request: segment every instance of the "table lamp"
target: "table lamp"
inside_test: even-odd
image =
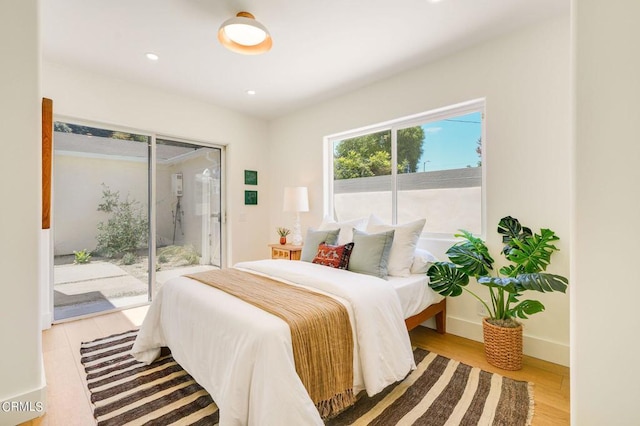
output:
[[[308,212],[309,210],[307,187],[284,187],[284,194],[283,211],[288,212],[295,212],[295,222],[292,234],[292,245],[302,245],[303,240],[301,235],[300,212]]]

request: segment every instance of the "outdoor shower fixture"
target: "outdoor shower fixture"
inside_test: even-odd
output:
[[[176,230],[179,222],[181,233],[184,236],[184,232],[182,224],[182,217],[184,216],[184,212],[181,207],[181,198],[183,194],[183,175],[180,171],[180,173],[175,173],[171,175],[172,177],[171,183],[173,195],[177,197],[175,211],[172,210],[173,222],[173,237],[172,244],[175,245],[176,235]]]

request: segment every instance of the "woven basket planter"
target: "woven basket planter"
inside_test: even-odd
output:
[[[522,339],[523,333],[522,324],[515,328],[499,327],[491,324],[487,321],[488,317],[483,319],[483,331],[485,354],[488,362],[492,365],[505,370],[518,370],[522,368],[523,348]]]

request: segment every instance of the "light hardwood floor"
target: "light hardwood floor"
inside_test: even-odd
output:
[[[40,418],[27,423],[25,425],[67,426],[88,426],[96,424],[85,379],[85,373],[80,361],[80,346],[81,342],[87,341],[136,328],[140,326],[149,306],[135,308],[53,325],[50,329],[43,331],[42,338],[43,353],[47,386],[47,407],[46,414]]]
[[[50,329],[43,332],[43,351],[47,384],[47,412],[43,417],[24,424],[27,425],[86,426],[95,424],[88,392],[85,383],[85,374],[81,364],[79,350],[81,342],[87,341],[139,327],[147,311],[147,307],[141,307],[55,325]],[[569,425],[569,368],[525,356],[523,369],[516,372],[507,372],[491,366],[485,361],[482,343],[447,334],[442,336],[430,329],[419,327],[410,333],[412,341],[415,345],[453,359],[516,379],[534,382],[535,408],[533,425]]]
[[[410,333],[413,344],[417,346],[439,354],[485,370],[518,380],[528,381],[534,383],[534,391],[535,405],[532,426],[561,425],[570,425],[570,418],[569,413],[570,383],[569,368],[524,355],[522,369],[514,372],[504,370],[494,367],[487,362],[484,355],[484,347],[482,343],[449,334],[441,335],[433,330],[419,326]]]

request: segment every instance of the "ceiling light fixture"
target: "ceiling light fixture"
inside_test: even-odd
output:
[[[144,56],[148,57],[146,58],[152,61],[157,61],[159,58],[159,56],[155,54],[150,52],[151,53],[146,53],[146,55]]]
[[[256,93],[256,91],[254,90],[248,89],[247,91],[246,89],[246,94],[249,95],[255,95]]]
[[[223,46],[232,51],[243,54],[259,54],[264,53],[270,50],[272,46],[272,40],[270,35],[266,28],[260,22],[256,21],[254,16],[250,13],[246,12],[239,12],[236,17],[226,20],[220,27],[218,33],[218,39]]]

